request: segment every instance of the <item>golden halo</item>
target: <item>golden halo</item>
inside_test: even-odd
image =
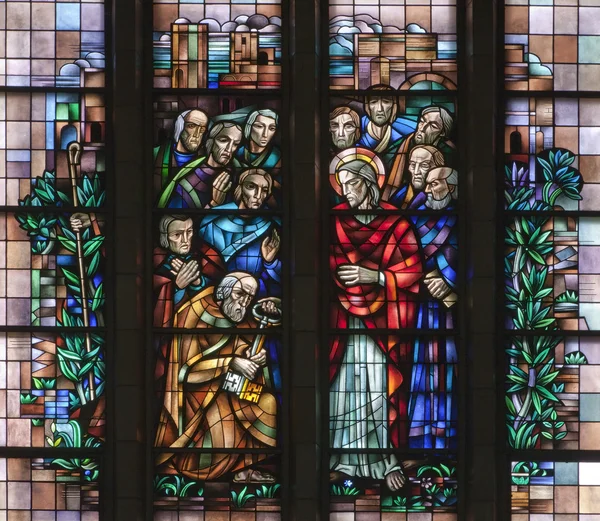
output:
[[[336,155],[330,164],[329,171],[329,175],[330,183],[332,187],[338,195],[342,195],[342,191],[337,179],[336,172],[342,169],[343,165],[351,161],[357,160],[361,160],[371,165],[375,171],[379,188],[383,188],[385,183],[385,169],[383,163],[374,151],[364,148],[359,147],[355,148],[349,148],[342,151]]]

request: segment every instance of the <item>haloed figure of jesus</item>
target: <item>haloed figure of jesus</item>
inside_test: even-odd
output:
[[[364,454],[361,449],[384,449],[398,447],[406,441],[408,434],[406,413],[409,387],[409,376],[401,372],[399,364],[406,360],[411,346],[370,334],[371,329],[397,329],[410,328],[416,325],[417,294],[422,273],[422,266],[417,241],[408,220],[398,215],[375,215],[368,212],[377,209],[394,209],[391,205],[381,201],[375,162],[360,157],[338,166],[334,175],[345,201],[334,210],[363,210],[362,214],[338,215],[334,221],[334,243],[331,250],[330,265],[336,298],[332,327],[347,330],[352,334],[338,337],[332,344],[330,354],[330,423],[331,447],[357,450],[356,453],[334,454],[329,461],[333,477],[339,474],[385,480],[389,489],[397,490],[406,482],[402,467],[396,456],[389,454]],[[363,156],[369,151],[358,149]]]

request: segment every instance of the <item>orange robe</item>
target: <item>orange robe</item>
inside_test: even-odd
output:
[[[257,403],[242,400],[235,394],[221,389],[223,380],[234,357],[240,356],[244,357],[253,340],[253,336],[212,331],[174,335],[169,356],[163,405],[155,441],[155,447],[176,448],[217,448],[230,449],[248,448],[269,450],[276,446],[277,400],[268,387],[264,388]],[[196,480],[213,480],[227,473],[239,471],[266,458],[265,454],[192,453],[167,453],[159,456],[158,461],[164,472],[178,472]],[[234,325],[221,311],[214,298],[214,287],[209,287],[197,295],[181,308],[175,317],[175,327],[191,329],[222,328],[256,328],[257,324],[248,320]],[[265,385],[264,376],[260,371],[253,382]]]

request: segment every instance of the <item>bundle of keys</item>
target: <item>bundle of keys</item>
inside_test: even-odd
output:
[[[222,386],[223,390],[236,394],[240,399],[256,403],[258,403],[264,386],[251,380],[244,376],[231,370],[226,373]],[[264,329],[270,326],[281,325],[281,312],[279,299],[272,298],[268,300],[273,301],[276,305],[278,313],[275,315],[269,315],[262,310],[262,303],[258,303],[254,305],[252,311],[253,315],[259,322],[258,329]],[[257,334],[250,349],[250,358],[259,353],[264,348],[265,334]]]

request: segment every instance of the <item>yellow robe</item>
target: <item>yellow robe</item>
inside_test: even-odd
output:
[[[220,388],[234,356],[246,357],[246,352],[252,343],[252,335],[211,332],[174,335],[170,346],[163,405],[155,441],[155,447],[200,449],[205,448],[221,448],[225,450],[234,448],[271,449],[276,446],[276,424],[277,404],[275,396],[265,387],[257,403],[242,400],[235,394]],[[212,480],[230,472],[236,472],[264,459],[267,455],[251,454],[199,454],[195,451],[190,453],[168,453],[160,455],[157,462],[164,467],[158,471],[171,472],[175,471],[197,480]],[[214,299],[214,288],[210,287],[198,294],[180,309],[174,320],[175,327],[190,329],[223,328],[254,328],[258,325],[248,320],[236,325],[223,315]],[[253,382],[266,384],[262,374],[258,374]]]

